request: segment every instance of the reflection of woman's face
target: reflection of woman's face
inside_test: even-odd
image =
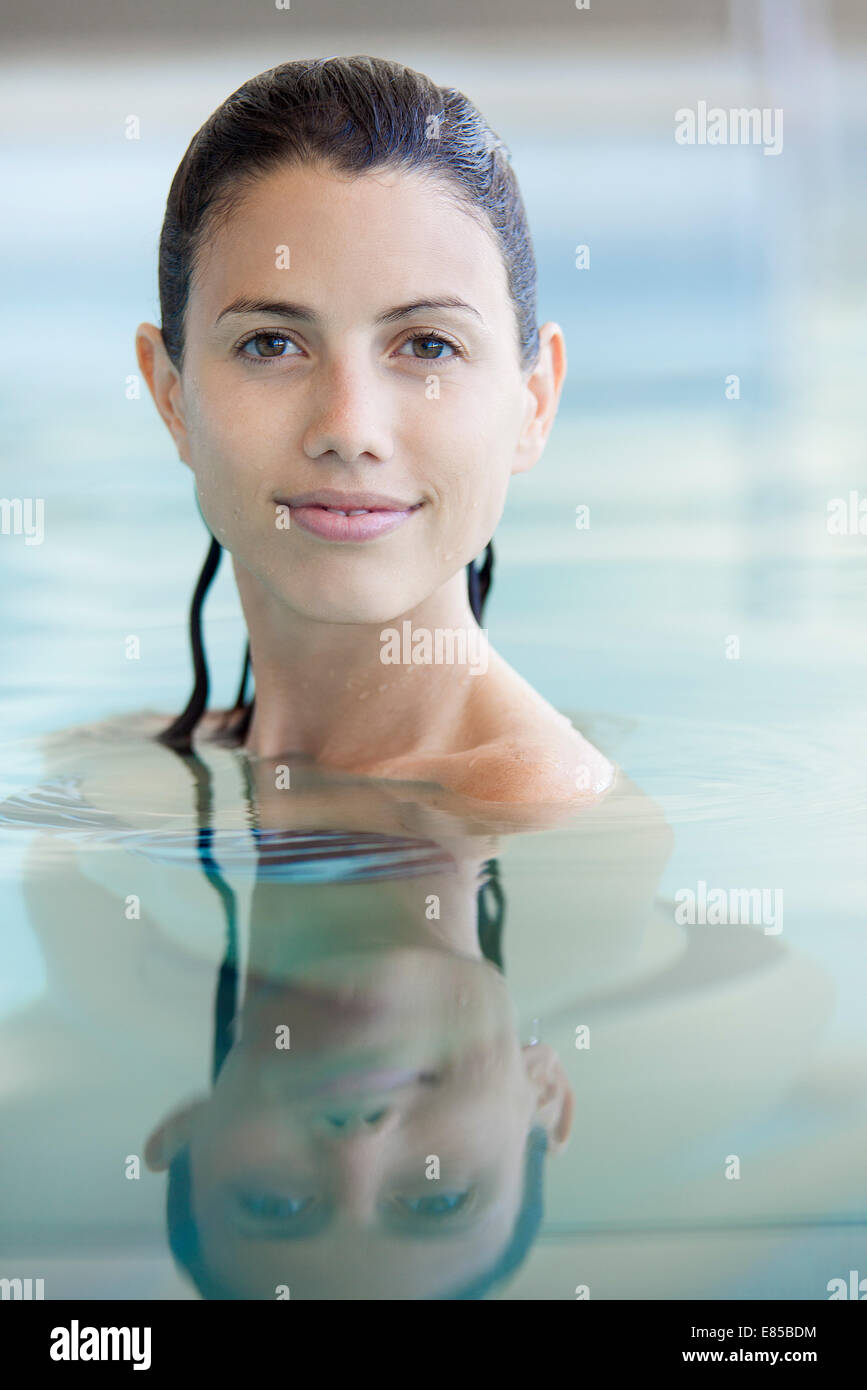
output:
[[[187,431],[181,454],[195,473],[201,506],[213,534],[274,598],[307,617],[334,622],[386,621],[423,601],[483,550],[501,515],[510,474],[531,466],[518,441],[530,398],[520,366],[517,325],[502,258],[492,235],[429,178],[384,170],[350,179],[319,168],[280,168],[255,182],[227,222],[203,247],[187,309],[181,407]],[[289,529],[277,526],[279,504],[319,488],[373,491],[415,508],[400,526],[370,541],[335,544],[305,530],[290,513]],[[239,300],[297,307],[238,310]],[[424,307],[443,298],[463,301],[464,307]],[[278,268],[282,247],[288,247],[288,268]]]
[[[405,950],[370,960],[348,959],[345,979],[353,982],[351,997],[264,987],[247,996],[242,1037],[229,1055],[210,1101],[198,1107],[189,1134],[194,1206],[205,1264],[243,1297],[273,1298],[279,1284],[303,1298],[418,1297],[444,1291],[491,1266],[507,1243],[522,1200],[526,1138],[539,1108],[539,1090],[528,1077],[526,1058],[538,1050],[519,1048],[504,980],[488,964],[427,950]],[[290,1026],[290,1049],[275,1048],[275,1029],[282,1023]],[[439,1178],[427,1177],[433,1155],[439,1160]]]

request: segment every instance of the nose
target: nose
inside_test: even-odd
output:
[[[385,462],[393,456],[393,441],[389,418],[389,408],[372,364],[365,364],[358,353],[353,360],[322,364],[311,386],[312,394],[310,415],[303,440],[303,448],[307,457],[315,460],[334,454],[344,463],[365,462]]]

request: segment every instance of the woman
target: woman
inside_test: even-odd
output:
[[[194,473],[199,505],[214,540],[194,598],[192,625],[197,685],[187,708],[160,738],[185,753],[197,737],[227,739],[255,758],[308,757],[322,768],[378,778],[428,782],[470,799],[516,805],[581,803],[609,789],[613,766],[489,647],[479,629],[493,561],[491,542],[511,476],[536,464],[551,429],[566,370],[563,335],[553,322],[536,328],[534,259],[521,198],[506,152],[466,97],[394,62],[356,57],[286,63],[249,81],[223,104],[193,138],[171,185],[160,245],[161,328],[143,323],[137,333],[138,362],[181,457]],[[235,709],[206,716],[207,670],[201,648],[198,614],[223,547],[230,552],[249,636],[248,661]],[[244,704],[249,663],[255,677],[255,700]]]

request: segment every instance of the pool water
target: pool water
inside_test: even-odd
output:
[[[619,766],[616,786],[591,809],[521,828],[493,809],[459,806],[433,785],[362,782],[292,760],[292,789],[278,794],[257,760],[209,746],[189,765],[151,739],[189,694],[186,606],[207,547],[189,482],[135,372],[134,326],[155,319],[155,250],[167,187],[191,132],[226,93],[276,59],[268,45],[193,58],[134,51],[88,66],[39,53],[6,73],[0,100],[30,116],[3,167],[14,215],[0,229],[4,261],[17,269],[3,306],[3,496],[45,499],[44,543],[0,535],[5,595],[0,750],[0,1277],[44,1279],[45,1298],[175,1299],[222,1291],[232,1297],[417,1297],[471,1292],[501,1299],[827,1298],[829,1281],[867,1270],[867,884],[865,534],[828,530],[829,505],[865,485],[863,179],[852,174],[865,137],[864,58],[826,47],[798,55],[796,28],[756,68],[749,53],[583,49],[528,59],[528,49],[433,54],[412,40],[406,59],[466,89],[508,140],[522,186],[540,262],[540,317],[564,326],[570,367],[559,416],[540,466],[511,482],[485,621],[494,647]],[[784,153],[676,146],[671,112],[697,95],[739,107],[760,71],[787,122]],[[214,707],[233,700],[245,641],[229,566],[223,565],[204,612]],[[146,138],[133,144],[117,133],[135,92]],[[61,255],[57,218],[45,215],[45,188],[63,205]],[[591,270],[575,270],[575,244],[592,246]]]
[[[494,806],[449,804],[438,787],[327,775],[305,760],[290,760],[290,789],[274,793],[272,764],[208,743],[191,763],[153,742],[158,717],[124,717],[7,748],[11,787],[0,809],[3,877],[18,884],[19,909],[6,919],[8,974],[4,1018],[4,1262],[46,1281],[46,1297],[394,1298],[480,1296],[523,1298],[628,1297],[826,1297],[827,1281],[858,1266],[867,1129],[861,937],[853,917],[810,900],[811,868],[782,874],[778,848],[818,818],[792,785],[773,785],[774,746],[749,728],[678,725],[684,768],[653,769],[665,725],[573,717],[612,756],[632,755],[660,791],[651,799],[624,771],[595,806],[520,831]],[[683,920],[700,879],[712,890],[783,889],[784,914],[764,916],[759,897],[724,922]],[[187,1223],[167,1213],[168,1176],[148,1142],[188,1165]],[[821,819],[854,828],[858,801],[841,776]],[[669,873],[675,842],[699,833],[703,852]],[[486,1284],[515,1239],[523,1251],[505,1283]],[[541,1129],[548,1136],[532,1193],[528,1146]],[[184,1251],[192,1273],[171,1262],[169,1226]]]

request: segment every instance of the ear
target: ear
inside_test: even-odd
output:
[[[170,432],[183,462],[190,466],[191,461],[183,407],[183,392],[180,375],[167,353],[161,331],[152,324],[142,323],[136,332],[136,353],[137,359],[159,413]]]
[[[566,374],[567,362],[564,336],[558,324],[549,321],[539,329],[540,348],[537,362],[527,378],[525,385],[525,412],[512,470],[513,474],[527,471],[535,465],[542,453],[555,418]]]
[[[574,1115],[574,1097],[562,1064],[553,1048],[543,1043],[525,1045],[522,1049],[526,1073],[536,1097],[535,1121],[544,1128],[548,1137],[548,1153],[557,1153],[566,1145],[572,1126]]]
[[[185,1144],[189,1142],[195,1117],[200,1108],[206,1104],[206,1100],[197,1100],[177,1109],[151,1133],[146,1143],[144,1154],[146,1165],[150,1171],[165,1171],[170,1165],[172,1160]]]

